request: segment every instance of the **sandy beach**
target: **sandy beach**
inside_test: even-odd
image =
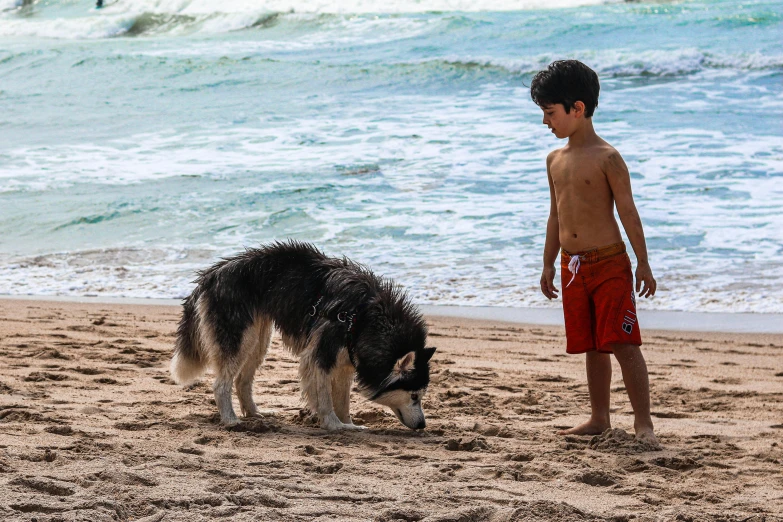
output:
[[[430,344],[437,346],[430,388],[424,402],[429,427],[422,433],[405,429],[389,412],[353,394],[354,420],[370,428],[362,433],[327,433],[300,414],[297,363],[275,336],[269,356],[256,380],[255,396],[260,408],[272,410],[264,421],[246,425],[245,431],[230,431],[217,424],[210,377],[186,390],[171,382],[167,368],[180,308],[171,306],[0,300],[0,519],[36,521],[152,521],[245,520],[510,521],[611,520],[760,521],[783,520],[783,335],[646,331],[644,351],[650,370],[654,418],[662,449],[654,452],[632,440],[632,414],[616,364],[613,385],[613,430],[600,436],[558,436],[557,430],[582,420],[589,411],[583,356],[566,356],[561,328],[439,317],[430,319]]]

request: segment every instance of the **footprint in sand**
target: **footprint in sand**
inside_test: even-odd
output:
[[[17,477],[9,482],[10,485],[21,486],[25,488],[55,496],[69,496],[75,494],[74,484],[60,480],[48,479],[43,479],[36,477]]]
[[[483,437],[471,438],[450,439],[443,445],[447,451],[465,451],[470,452],[474,451],[489,450],[490,446]]]
[[[66,436],[73,435],[74,431],[71,426],[67,425],[55,425],[44,428],[45,432],[53,434]]]
[[[424,519],[427,515],[426,513],[415,509],[403,507],[399,508],[395,508],[385,509],[375,520],[375,522],[417,522]]]
[[[39,413],[30,411],[23,409],[19,406],[12,406],[0,411],[0,422],[18,422],[39,421],[43,419],[42,415]]]
[[[324,475],[330,475],[334,474],[338,472],[344,467],[344,463],[331,463],[333,464],[319,465],[315,465],[305,464],[305,470],[309,472]]]
[[[257,418],[251,418],[253,419],[243,420],[232,426],[226,427],[227,431],[234,432],[263,433],[280,431],[280,427],[274,424],[266,422],[264,420]]]
[[[689,457],[681,457],[675,456],[673,457],[660,457],[652,459],[649,462],[654,465],[678,471],[687,471],[703,467],[702,465]]]
[[[102,481],[120,485],[143,486],[150,487],[154,487],[159,485],[158,481],[153,478],[138,474],[126,472],[114,471],[102,471],[88,477],[89,479]]]
[[[250,490],[245,489],[233,494],[225,496],[229,501],[240,506],[259,506],[277,508],[284,508],[289,506],[290,502],[282,496],[256,489]]]
[[[618,479],[612,475],[602,470],[589,470],[589,471],[576,475],[571,481],[580,482],[591,486],[604,487],[612,486],[618,483]]]
[[[57,381],[69,380],[70,379],[69,375],[47,372],[32,372],[24,378],[24,381],[29,382]]]
[[[47,448],[41,453],[36,452],[36,453],[18,455],[18,459],[30,462],[54,462],[57,458],[57,453]]]
[[[119,381],[115,379],[107,377],[102,377],[104,378],[99,378],[94,380],[94,382],[101,384],[112,385],[127,386],[129,383],[123,381]]]

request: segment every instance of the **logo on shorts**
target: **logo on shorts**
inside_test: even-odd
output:
[[[626,310],[626,313],[623,319],[622,329],[626,334],[631,335],[633,331],[633,328],[637,320],[636,318],[636,314],[630,310]]]
[[[635,309],[636,306],[635,294],[632,288],[631,293],[631,300]]]

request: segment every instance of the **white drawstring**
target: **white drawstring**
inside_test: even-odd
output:
[[[581,265],[580,256],[576,255],[571,257],[568,267],[569,271],[573,274],[571,279],[566,287],[570,286],[570,285],[574,280],[578,272]]]

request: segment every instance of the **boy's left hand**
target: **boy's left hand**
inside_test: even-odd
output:
[[[636,291],[640,297],[648,298],[654,296],[655,292],[657,288],[657,284],[653,276],[649,263],[644,263],[639,263],[636,270]],[[642,287],[642,282],[645,285]]]

